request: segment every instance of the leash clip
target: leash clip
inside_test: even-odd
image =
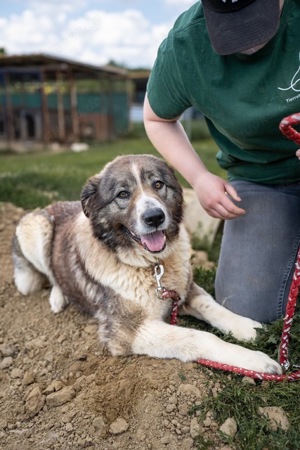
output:
[[[165,288],[162,286],[161,281],[160,281],[164,273],[164,266],[160,264],[156,264],[154,268],[154,277],[155,279],[157,284],[156,293],[157,298],[162,299],[162,294]]]
[[[290,363],[288,360],[286,361],[285,362],[281,364],[282,369],[283,367],[284,372],[287,372],[290,367]]]

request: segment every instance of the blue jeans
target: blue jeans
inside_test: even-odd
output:
[[[284,316],[298,248],[300,243],[300,183],[283,186],[268,186],[245,181],[233,181],[232,183],[242,200],[239,205],[246,210],[245,216],[225,222],[220,255],[215,284],[217,302],[236,313],[253,319],[263,323],[269,323]]]

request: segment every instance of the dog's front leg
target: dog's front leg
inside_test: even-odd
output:
[[[180,307],[180,315],[191,315],[210,324],[226,334],[231,333],[237,340],[247,341],[255,339],[257,333],[255,328],[263,328],[260,323],[248,318],[235,314],[216,302],[206,291],[194,283],[189,296],[185,303]]]
[[[170,325],[158,320],[146,320],[140,327],[137,332],[132,344],[132,351],[136,354],[144,354],[152,357],[163,358],[175,358],[185,362],[190,361],[196,361],[202,358],[251,370],[270,373],[281,373],[281,369],[278,363],[274,361],[265,354],[261,352],[246,349],[238,345],[227,343],[210,333],[202,331]]]

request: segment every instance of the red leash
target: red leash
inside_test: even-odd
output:
[[[290,289],[283,329],[281,340],[279,361],[282,367],[286,370],[289,368],[288,355],[288,348],[290,332],[295,311],[300,284],[300,250],[299,250],[293,278]],[[243,376],[247,376],[255,379],[267,381],[295,381],[300,379],[300,370],[292,373],[279,375],[258,372],[205,359],[199,359],[196,362],[205,366],[213,368],[218,370],[229,371]],[[170,321],[171,325],[177,325],[178,308],[179,310],[178,304],[180,297],[176,291],[167,289],[161,285],[160,280],[164,272],[163,266],[158,264],[155,268],[155,276],[158,286],[156,292],[159,299],[172,301],[172,307]]]
[[[289,294],[281,339],[279,361],[282,367],[286,370],[289,368],[288,353],[288,347],[291,328],[295,311],[300,284],[300,250],[299,250]],[[196,362],[205,366],[220,370],[229,371],[243,376],[247,376],[255,379],[267,381],[295,381],[300,379],[300,371],[293,372],[289,374],[284,374],[280,375],[258,372],[205,359],[199,359]],[[176,291],[167,289],[160,285],[159,298],[162,299],[168,299],[172,300],[172,306],[170,322],[171,325],[177,325],[178,305],[180,298]]]
[[[300,145],[300,133],[295,130],[292,126],[300,123],[300,113],[296,113],[282,119],[279,126],[280,131],[289,139],[294,141],[296,144]]]
[[[289,367],[288,354],[288,347],[291,328],[295,311],[300,284],[300,249],[298,252],[293,278],[290,289],[286,311],[281,339],[279,355],[279,363],[286,371]],[[257,372],[233,366],[223,364],[203,359],[197,360],[197,362],[208,367],[229,371],[256,379],[270,381],[295,381],[300,379],[300,371],[293,372],[289,374],[276,375]]]
[[[294,273],[290,289],[284,320],[283,328],[279,350],[279,362],[284,370],[288,370],[290,365],[288,358],[288,348],[291,328],[295,312],[300,283],[300,248],[296,260]],[[205,366],[220,370],[229,371],[243,376],[247,376],[255,379],[267,381],[295,381],[300,379],[300,370],[290,373],[279,375],[258,372],[205,359],[199,359],[196,362]],[[296,144],[300,145],[300,133],[295,130],[292,126],[300,123],[300,113],[296,113],[283,119],[280,123],[279,127],[282,133],[289,139],[293,140]],[[174,291],[170,291],[160,285],[159,278],[158,280],[158,290],[160,294],[159,298],[166,299],[171,299],[173,303],[170,323],[175,326],[177,319],[179,295]]]
[[[284,321],[279,353],[279,364],[287,371],[290,365],[288,359],[288,348],[291,328],[295,312],[296,305],[300,284],[300,248],[298,253],[293,277],[289,293],[288,301]],[[203,359],[199,359],[197,362],[208,367],[229,371],[256,379],[271,381],[295,381],[300,379],[300,370],[288,374],[276,375],[252,371]],[[297,113],[284,118],[280,123],[279,128],[284,135],[289,139],[293,140],[296,144],[300,145],[300,133],[295,130],[292,126],[300,123],[300,113]]]

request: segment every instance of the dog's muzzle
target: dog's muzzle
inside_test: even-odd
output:
[[[138,234],[132,230],[129,230],[124,227],[124,228],[134,240],[144,247],[144,249],[152,253],[158,253],[162,252],[165,248],[166,244],[166,237],[165,230],[159,230],[158,228],[166,222],[166,217],[164,212],[161,208],[155,207],[146,210],[141,216],[141,220],[144,225],[144,233]]]

